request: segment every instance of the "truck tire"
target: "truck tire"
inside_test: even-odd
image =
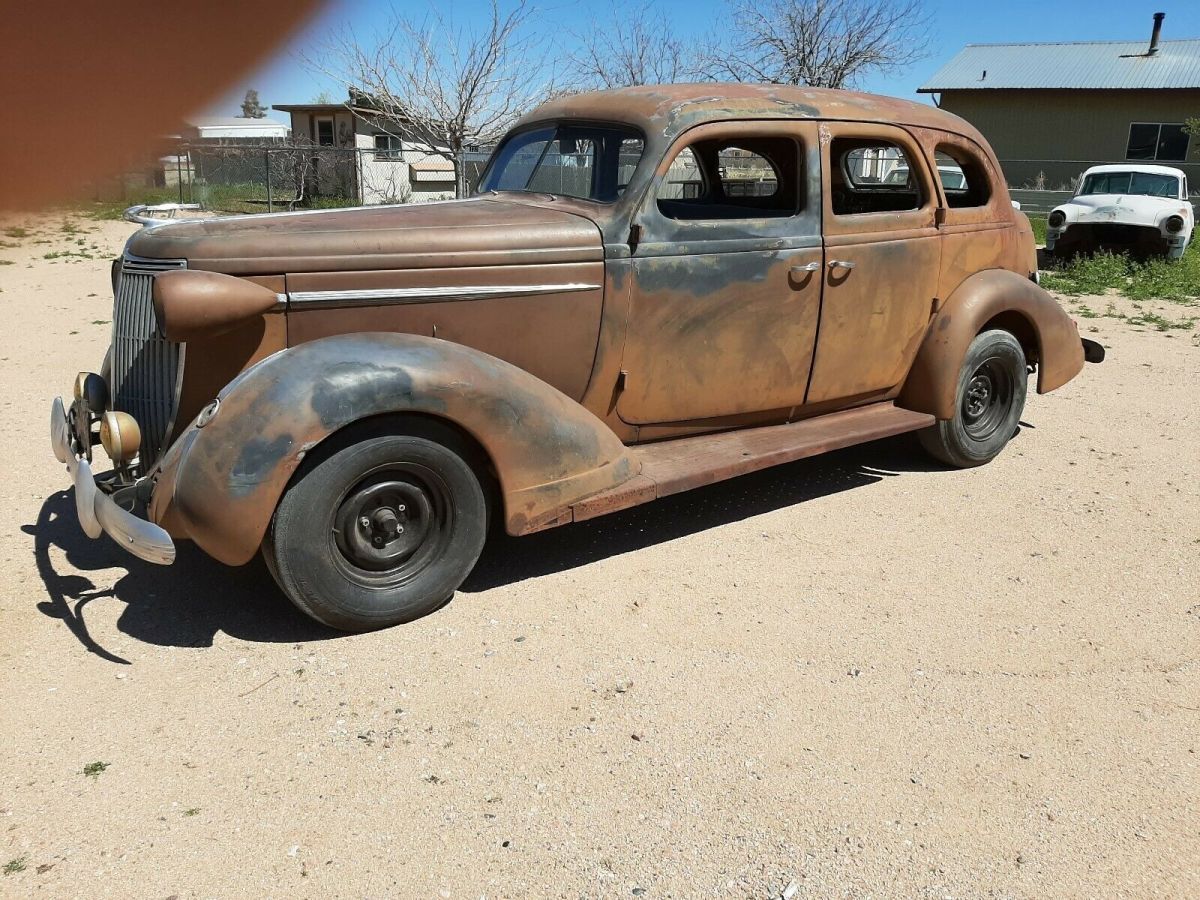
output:
[[[1017,431],[1026,396],[1028,375],[1026,359],[1021,345],[1011,333],[998,329],[981,332],[969,346],[958,377],[955,416],[918,432],[920,443],[933,457],[949,465],[961,468],[978,466],[993,460]]]
[[[488,527],[487,501],[466,449],[454,430],[431,421],[418,427],[416,434],[353,433],[305,464],[279,502],[264,542],[263,555],[276,582],[299,609],[322,624],[344,631],[368,631],[411,621],[442,607],[471,572],[482,550]]]

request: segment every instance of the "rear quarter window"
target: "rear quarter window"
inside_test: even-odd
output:
[[[988,205],[992,195],[991,180],[987,169],[977,154],[960,145],[944,143],[936,146],[935,159],[947,206],[953,209],[981,207]]]

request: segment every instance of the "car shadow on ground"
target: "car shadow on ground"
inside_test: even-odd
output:
[[[59,491],[45,500],[35,523],[22,529],[34,537],[35,562],[47,596],[38,603],[39,612],[63,621],[87,651],[119,665],[129,661],[101,646],[88,630],[84,610],[94,599],[112,597],[126,604],[117,623],[121,633],[158,646],[208,647],[218,632],[249,641],[278,643],[321,640],[340,635],[303,617],[282,595],[259,558],[238,570],[218,564],[188,542],[180,543],[175,565],[161,568],[129,556],[107,538],[91,540],[82,533],[75,513],[73,491]],[[937,472],[944,468],[925,455],[912,435],[904,435],[739,477],[593,520],[520,538],[497,535],[489,542],[477,567],[460,590],[469,594],[569,569],[849,489],[863,487],[906,472]],[[88,573],[101,572],[100,582],[107,583],[116,567],[127,569],[111,588],[99,588]],[[56,565],[61,556],[76,572],[61,574]]]
[[[114,663],[129,662],[99,644],[90,634],[85,619],[86,607],[94,600],[111,596],[126,604],[118,620],[119,630],[135,639],[159,646],[208,647],[218,632],[254,642],[297,642],[333,637],[339,633],[314,623],[294,608],[278,590],[260,558],[237,570],[216,562],[188,542],[180,542],[176,562],[170,567],[159,567],[128,555],[108,538],[89,539],[78,524],[73,490],[56,492],[44,501],[36,522],[21,529],[34,537],[35,562],[47,594],[37,608],[48,617],[61,619],[89,652]],[[109,588],[98,587],[89,574],[99,571],[101,584],[108,584],[115,568],[128,570]],[[63,558],[77,571],[62,575],[56,560]]]
[[[482,558],[460,590],[470,593],[566,570],[840,492],[866,486],[906,472],[936,472],[946,469],[926,456],[913,435],[905,435],[763,470],[672,496],[596,519],[519,538],[498,534],[486,546]]]

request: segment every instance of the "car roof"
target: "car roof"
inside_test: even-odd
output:
[[[963,135],[986,147],[986,142],[974,127],[959,117],[928,104],[860,92],[769,84],[744,84],[701,83],[691,84],[649,85],[567,95],[545,103],[522,118],[517,128],[537,121],[572,119],[624,122],[638,126],[648,135],[662,135],[668,139],[701,122],[735,119],[823,119],[895,123],[934,128]]]
[[[1185,173],[1179,169],[1165,166],[1145,164],[1109,164],[1091,167],[1084,171],[1083,176],[1099,173],[1112,173],[1133,172],[1165,175],[1183,178]]]

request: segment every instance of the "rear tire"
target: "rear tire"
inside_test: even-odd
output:
[[[303,468],[279,502],[263,545],[263,556],[277,584],[299,609],[320,623],[345,631],[367,631],[411,621],[442,607],[471,572],[481,553],[487,531],[487,501],[466,449],[454,430],[431,421],[418,426],[419,434],[357,433],[328,448]]]
[[[921,444],[935,458],[949,465],[961,468],[978,466],[993,460],[1017,431],[1025,400],[1028,378],[1026,359],[1021,345],[1011,333],[1001,330],[989,330],[978,335],[968,348],[957,382],[955,416],[948,420],[940,420],[933,426],[917,433]]]

